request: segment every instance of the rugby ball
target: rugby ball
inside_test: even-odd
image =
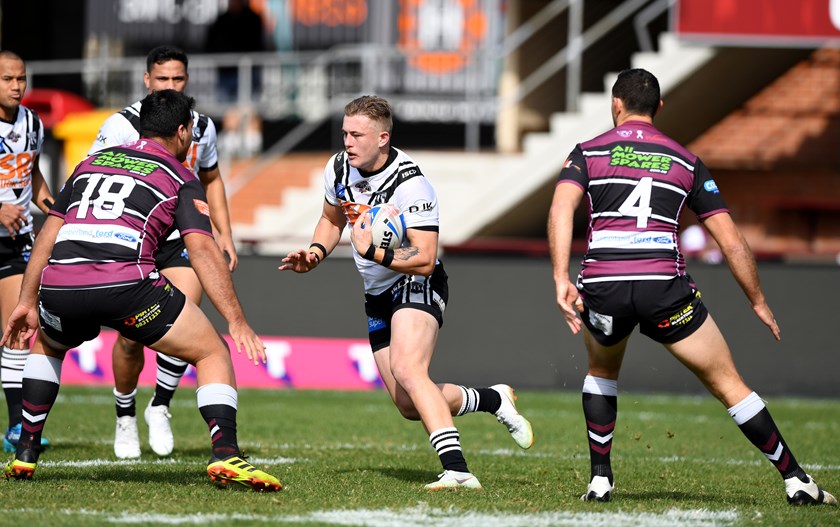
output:
[[[369,211],[370,215],[370,222],[369,226],[372,232],[372,243],[376,248],[391,249],[395,249],[401,246],[404,238],[406,228],[404,218],[397,207],[388,203],[372,207]]]

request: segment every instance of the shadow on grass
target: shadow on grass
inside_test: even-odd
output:
[[[707,504],[711,502],[718,502],[720,505],[750,507],[755,505],[755,500],[746,495],[742,499],[735,495],[731,494],[725,496],[707,492],[701,493],[693,493],[677,491],[655,491],[633,492],[621,491],[620,494],[614,494],[612,501],[617,503],[637,501],[642,502],[669,501],[687,503],[696,502],[702,504]]]
[[[410,483],[428,483],[436,479],[437,473],[433,473],[429,470],[424,470],[404,468],[382,467],[362,467],[355,469],[346,470],[343,472],[351,472],[368,471],[378,473],[386,477]]]

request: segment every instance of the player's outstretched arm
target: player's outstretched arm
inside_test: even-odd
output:
[[[341,233],[346,223],[346,219],[340,207],[332,205],[325,200],[321,215],[316,226],[310,247],[292,252],[282,259],[282,264],[277,268],[282,271],[290,270],[299,273],[305,273],[314,269],[324,259],[328,256],[339,242],[341,237]]]
[[[212,237],[200,233],[190,232],[182,235],[184,242],[191,257],[191,262],[204,290],[218,311],[229,325],[229,334],[236,344],[238,352],[245,351],[248,358],[256,364],[260,361],[266,363],[265,346],[247,322],[244,312],[235,291],[230,271],[220,249]]]
[[[734,277],[746,295],[759,319],[768,327],[776,340],[780,340],[780,329],[767,303],[761,288],[756,264],[753,254],[746,241],[732,219],[729,213],[720,213],[704,219],[703,223],[720,248]]]
[[[581,330],[581,322],[577,312],[583,311],[583,305],[576,287],[570,280],[569,273],[574,212],[580,202],[583,195],[582,189],[575,184],[565,183],[559,183],[555,188],[552,204],[550,209],[547,227],[550,252],[551,256],[556,293],[556,301],[571,331],[576,334]]]

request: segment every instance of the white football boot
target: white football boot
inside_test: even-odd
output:
[[[527,419],[518,412],[514,402],[516,398],[513,389],[509,386],[502,383],[489,387],[501,395],[501,405],[495,414],[499,422],[506,426],[512,437],[519,447],[526,449],[530,448],[534,442],[534,436],[531,424]]]
[[[787,500],[791,505],[816,505],[823,504],[836,506],[838,503],[836,498],[831,494],[825,491],[819,487],[810,475],[807,475],[808,481],[803,483],[798,477],[793,477],[785,479],[785,484]]]
[[[116,419],[116,427],[114,443],[114,452],[116,457],[120,459],[136,459],[141,455],[136,416],[123,416]]]
[[[170,424],[171,415],[167,406],[162,405],[156,406],[151,406],[152,400],[150,400],[144,412],[144,417],[146,422],[149,427],[149,444],[154,452],[160,456],[167,456],[171,454],[174,448],[174,440]]]
[[[481,489],[482,487],[477,478],[469,472],[462,472],[447,470],[439,475],[439,480],[435,482],[425,485],[425,489],[431,491],[450,489]]]
[[[610,501],[614,486],[609,483],[609,478],[602,476],[594,476],[588,486],[586,493],[581,496],[581,501],[593,501],[606,502]]]

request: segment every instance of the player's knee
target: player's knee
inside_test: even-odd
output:
[[[120,353],[124,355],[134,357],[142,353],[144,347],[141,343],[127,339],[120,335],[115,342],[115,345],[113,351],[116,353]]]

